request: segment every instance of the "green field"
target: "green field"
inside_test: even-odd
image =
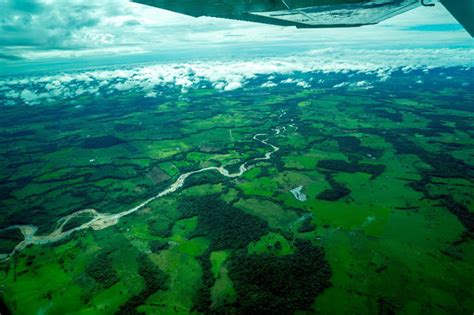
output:
[[[0,254],[0,298],[13,314],[294,314],[471,314],[474,309],[474,107],[474,91],[469,86],[443,90],[433,86],[444,82],[433,76],[433,85],[407,87],[413,75],[400,73],[371,90],[357,89],[337,90],[331,87],[304,90],[296,86],[279,85],[266,94],[259,85],[224,93],[212,89],[190,90],[183,99],[180,91],[171,88],[153,100],[133,91],[102,96],[80,96],[71,103],[55,101],[33,106],[21,105],[2,108],[0,119]],[[209,167],[215,168],[190,175],[178,190],[152,201],[105,227],[79,228],[94,219],[92,214],[79,215],[64,225],[60,239],[31,244],[10,254],[23,239],[19,226],[37,226],[36,236],[52,237],[62,218],[83,209],[95,209],[98,213],[119,214],[166,190],[183,174]],[[222,166],[231,173],[237,173],[243,162],[250,168],[240,176],[225,177],[215,169]],[[452,71],[454,77],[472,82],[472,71]],[[301,186],[306,200],[298,201],[289,190]],[[258,160],[271,151],[271,158]]]

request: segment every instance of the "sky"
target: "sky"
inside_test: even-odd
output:
[[[83,1],[75,0],[0,0],[0,75],[25,72],[35,69],[90,67],[109,64],[207,58],[262,56],[295,53],[323,48],[360,49],[474,49],[474,41],[438,2],[435,7],[420,7],[376,25],[350,29],[300,29],[205,17],[195,18],[122,0]]]

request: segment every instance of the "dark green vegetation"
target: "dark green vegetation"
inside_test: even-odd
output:
[[[164,250],[170,247],[169,243],[162,241],[157,240],[153,240],[151,241],[150,242],[150,250],[154,253],[158,253],[163,250]]]
[[[0,313],[5,307],[15,314],[177,314],[200,313],[233,314],[290,314],[295,312],[329,314],[470,314],[474,308],[474,182],[474,115],[473,70],[446,69],[412,73],[394,72],[388,81],[374,82],[371,91],[355,87],[331,88],[342,81],[373,80],[377,78],[360,74],[296,74],[304,80],[325,81],[314,88],[305,89],[285,83],[268,90],[259,86],[269,78],[255,78],[248,88],[225,93],[207,89],[190,90],[186,95],[176,88],[164,88],[156,98],[144,98],[141,92],[133,90],[95,96],[84,94],[69,102],[57,100],[31,106],[4,107],[0,116],[0,209],[0,229],[17,224],[34,224],[41,236],[55,229],[58,219],[82,209],[93,208],[100,212],[118,213],[131,208],[169,187],[181,174],[206,167],[225,165],[230,172],[237,172],[241,163],[263,155],[272,149],[252,139],[256,133],[267,133],[268,141],[281,149],[269,160],[250,163],[253,167],[240,177],[229,178],[212,171],[191,175],[180,190],[154,201],[103,230],[84,229],[56,243],[30,246],[0,265]],[[18,228],[0,231],[0,253],[10,252],[23,237]],[[90,215],[76,217],[63,226],[66,231],[89,221]],[[301,185],[306,201],[297,200],[290,190]],[[286,126],[277,136],[272,128]]]
[[[119,278],[112,264],[112,260],[107,253],[101,252],[93,259],[87,269],[87,274],[95,280],[98,284],[102,286],[106,289],[110,287],[119,281]]]
[[[126,142],[116,137],[109,135],[106,136],[94,137],[90,137],[85,139],[82,144],[82,147],[86,149],[95,149],[106,148],[121,144]]]
[[[316,196],[317,199],[331,201],[336,201],[344,197],[349,195],[352,191],[343,184],[336,182],[333,177],[331,173],[326,173],[325,176],[326,180],[329,184],[331,188],[325,190],[320,193]]]
[[[367,173],[372,175],[372,179],[376,177],[383,173],[385,166],[383,165],[372,164],[358,163],[349,163],[343,160],[320,160],[317,164],[318,167],[332,171],[339,172],[353,173],[362,172]]]
[[[180,203],[179,209],[183,214],[184,217],[192,217],[197,216],[198,224],[194,232],[190,235],[191,237],[202,236],[208,238],[211,242],[209,249],[211,250],[238,249],[244,247],[252,241],[256,240],[264,234],[268,230],[268,226],[265,221],[232,206],[222,200],[216,195],[208,195],[198,198],[185,198]]]
[[[303,233],[310,232],[314,231],[316,228],[311,222],[312,221],[312,217],[311,216],[307,216],[303,218],[303,219],[300,226],[299,226],[297,230],[299,233]],[[279,244],[281,243],[276,243]]]
[[[163,271],[158,268],[151,262],[147,256],[142,254],[138,258],[139,265],[138,268],[138,273],[143,279],[145,284],[145,288],[136,295],[132,296],[125,304],[121,305],[119,311],[118,309],[117,314],[138,314],[136,308],[145,303],[148,298],[158,290],[167,290],[167,285],[168,277]]]
[[[243,253],[239,251],[233,254],[229,262],[229,274],[235,285],[236,290],[240,298],[234,307],[236,314],[286,314],[291,313],[295,310],[310,310],[316,296],[329,286],[330,270],[325,260],[323,251],[319,248],[312,246],[309,241],[297,240],[295,244],[296,250],[294,254],[276,257],[270,254],[264,254],[260,255]]]
[[[16,228],[14,229],[8,229],[0,231],[0,252],[5,253],[11,252],[15,247],[18,243],[22,241],[24,237],[20,230],[21,229]]]

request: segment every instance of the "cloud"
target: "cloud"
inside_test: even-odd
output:
[[[332,87],[335,88],[339,88],[347,86],[351,83],[348,82],[343,82],[336,84]]]
[[[34,0],[23,0],[21,1],[2,1],[2,6],[3,8],[12,10],[13,12],[17,11],[22,12],[36,13],[44,11],[44,5],[42,5],[40,1]]]
[[[224,87],[224,91],[230,91],[241,88],[242,87],[242,83],[240,82],[234,81],[229,83]]]
[[[97,6],[74,4],[74,1],[69,2],[59,2],[55,4],[44,2],[30,0],[26,1],[2,0],[2,19],[0,25],[2,31],[0,45],[3,46],[26,46],[32,48],[40,48],[45,49],[56,48],[83,47],[83,43],[77,41],[73,38],[80,31],[84,29],[93,29],[100,23],[103,12],[97,10]]]
[[[215,50],[217,46],[223,54],[243,54],[254,51],[261,51],[269,53],[298,51],[302,47],[309,48],[334,47],[362,47],[372,48],[445,46],[473,46],[472,41],[466,33],[440,4],[432,8],[419,8],[388,20],[378,25],[351,29],[301,29],[206,17],[194,18],[159,9],[122,0],[85,1],[81,0],[0,0],[0,48],[7,57],[0,57],[0,62],[11,63],[26,59],[32,62],[40,61],[55,62],[60,59],[67,60],[76,60],[80,57],[120,55],[135,55],[165,51],[180,53],[188,49],[190,58],[198,51]]]
[[[2,10],[0,22],[0,46],[19,56],[27,58],[42,58],[47,51],[66,50],[73,50],[78,51],[101,48],[108,46],[112,48],[125,45],[124,41],[115,42],[115,37],[120,34],[120,26],[125,25],[133,26],[133,12],[127,0],[119,0],[115,1],[109,0],[87,2],[76,0],[65,1],[43,0],[0,0],[0,6]],[[33,55],[35,52],[41,53],[37,56]]]
[[[297,86],[304,88],[309,88],[311,85],[303,80],[301,79],[288,78],[281,81],[279,82],[282,84],[294,84]]]
[[[24,89],[20,94],[20,98],[24,100],[27,103],[34,103],[37,99],[38,101],[39,96],[33,92],[27,89]]]
[[[261,86],[261,87],[268,88],[277,86],[279,84],[274,83],[276,82],[269,81],[264,83]]]
[[[308,83],[302,80],[301,80],[297,82],[296,85],[303,88],[308,88],[312,86]]]
[[[157,97],[164,88],[180,89],[184,94],[191,89],[208,88],[212,87],[227,92],[252,86],[271,87],[290,84],[305,88],[317,85],[329,84],[335,88],[371,89],[376,82],[388,81],[394,72],[408,73],[418,71],[427,75],[435,68],[461,67],[467,70],[474,66],[474,49],[411,49],[389,50],[337,49],[320,49],[305,53],[283,57],[263,57],[251,60],[206,60],[183,63],[164,63],[142,66],[126,67],[104,70],[88,70],[63,73],[22,77],[5,77],[0,80],[0,104],[12,106],[12,102],[33,105],[43,101],[72,99],[80,95],[104,95],[132,91],[140,93],[145,97]],[[321,76],[329,73],[338,74],[344,79],[340,82],[327,82]]]

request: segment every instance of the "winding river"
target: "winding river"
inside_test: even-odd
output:
[[[182,187],[188,177],[194,174],[210,171],[216,171],[226,177],[232,178],[239,177],[249,169],[248,163],[258,161],[269,160],[273,154],[279,150],[279,147],[267,142],[267,139],[259,139],[266,135],[265,133],[254,134],[253,139],[270,147],[271,151],[265,153],[264,157],[257,157],[243,163],[239,166],[239,171],[235,173],[231,173],[222,166],[217,167],[215,166],[208,167],[182,174],[168,188],[153,196],[134,207],[119,213],[114,214],[108,213],[101,213],[94,209],[83,209],[61,218],[57,222],[57,226],[55,230],[49,234],[45,235],[36,235],[38,228],[33,225],[13,225],[3,230],[20,229],[24,239],[18,243],[11,253],[5,254],[0,254],[0,261],[8,260],[14,254],[21,251],[29,245],[37,245],[57,242],[69,236],[74,232],[90,228],[96,230],[100,230],[117,224],[122,217],[132,214],[141,209],[153,201],[176,191]],[[89,221],[69,230],[63,230],[66,224],[72,219],[83,215],[88,215],[92,217]],[[277,135],[286,129],[282,128],[273,129]]]

